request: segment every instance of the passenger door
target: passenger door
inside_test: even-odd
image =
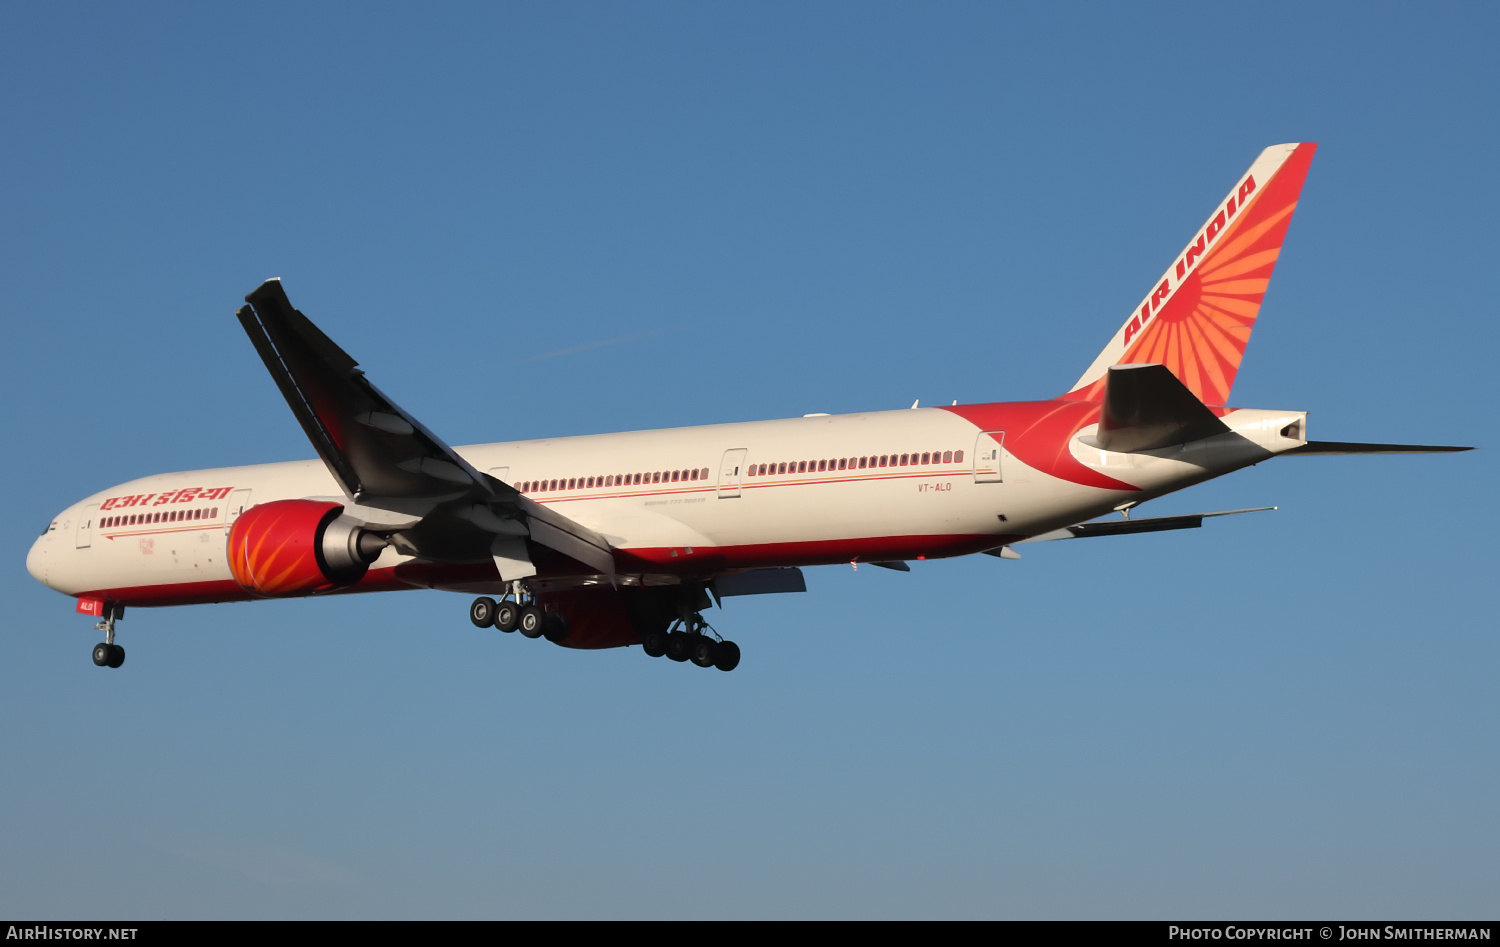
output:
[[[1002,482],[1001,458],[1004,434],[1003,430],[983,432],[977,437],[974,452],[974,478],[976,483],[997,483]]]
[[[748,449],[739,448],[727,450],[723,456],[718,484],[718,498],[735,498],[740,496],[743,468]]]

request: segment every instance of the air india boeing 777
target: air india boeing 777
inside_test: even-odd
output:
[[[1018,543],[1193,527],[1212,514],[1129,519],[1135,505],[1279,455],[1463,450],[1455,448],[1308,441],[1305,412],[1225,406],[1314,153],[1312,142],[1266,148],[1216,207],[1075,384],[1051,400],[977,404],[450,447],[373,385],[351,357],[290,304],[278,279],[252,291],[237,317],[321,459],[163,474],[112,486],[61,511],[33,545],[26,566],[39,581],[76,599],[107,639],[94,648],[94,664],[119,668],[125,657],[115,629],[126,608],[426,587],[474,594],[470,621],[580,649],[641,645],[647,654],[732,670],[741,650],[709,628],[701,613],[723,596],[806,590],[799,566],[849,563],[906,569],[906,560],[985,554],[1014,558]]]

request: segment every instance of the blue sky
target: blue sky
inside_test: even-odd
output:
[[[724,4],[9,5],[0,11],[4,324],[0,369],[12,453],[0,476],[13,511],[0,577],[11,611],[0,641],[0,915],[67,918],[539,917],[1480,918],[1496,915],[1500,842],[1491,444],[1497,75],[1495,10],[1484,5]],[[736,600],[709,620],[746,650],[733,675],[647,660],[637,649],[585,654],[471,628],[463,596],[428,592],[131,612],[119,628],[130,662],[118,673],[92,667],[90,622],[23,571],[25,549],[54,513],[85,494],[145,473],[306,457],[311,450],[231,315],[245,293],[270,275],[389,392],[451,444],[945,403],[1047,397],[1066,390],[1261,147],[1301,139],[1321,143],[1234,395],[1236,405],[1309,410],[1313,438],[1479,444],[1465,456],[1279,460],[1153,503],[1157,514],[1277,504],[1278,512],[1211,522],[1200,531],[1027,547],[1019,563],[982,557],[916,564],[912,573],[808,569],[809,595]]]

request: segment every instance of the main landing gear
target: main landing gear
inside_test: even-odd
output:
[[[123,665],[125,658],[125,649],[114,643],[115,635],[115,623],[123,614],[123,607],[116,605],[106,605],[103,618],[94,626],[96,630],[105,632],[106,640],[94,647],[92,655],[93,662],[96,666],[118,668]]]
[[[546,611],[536,603],[535,597],[521,581],[511,583],[511,591],[499,601],[483,596],[476,598],[470,605],[470,620],[477,627],[483,628],[492,626],[505,633],[518,631],[525,637],[534,639],[544,637],[555,643],[561,642],[570,630],[566,615],[559,611]]]
[[[716,667],[725,673],[738,667],[741,656],[739,646],[732,641],[721,639],[697,611],[686,611],[664,631],[650,631],[643,637],[643,650],[649,657],[666,657],[677,662],[691,662],[700,667]]]

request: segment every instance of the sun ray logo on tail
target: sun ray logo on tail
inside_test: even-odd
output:
[[[1226,404],[1316,147],[1313,142],[1273,146],[1265,150],[1219,205],[1065,398],[1094,401],[1102,400],[1105,372],[1115,364],[1164,364],[1206,405]]]

